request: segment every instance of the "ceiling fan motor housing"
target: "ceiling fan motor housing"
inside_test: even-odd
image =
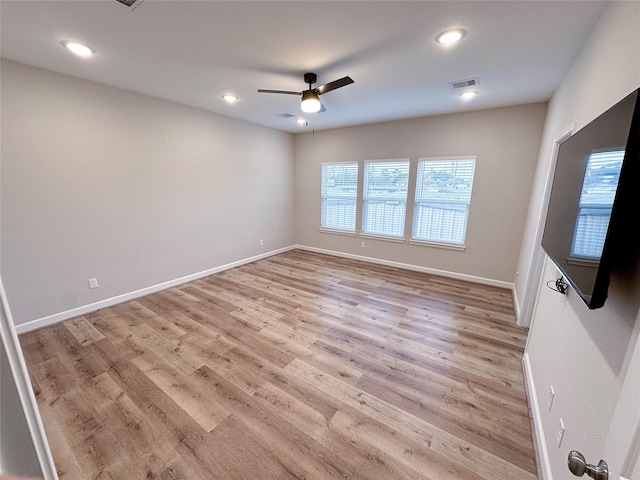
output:
[[[314,73],[305,73],[304,76],[304,82],[310,85],[316,83],[317,81],[317,75]]]

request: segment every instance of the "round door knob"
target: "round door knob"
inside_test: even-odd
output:
[[[568,459],[568,467],[572,474],[579,477],[584,475],[587,470],[587,464],[584,456],[578,451],[573,451],[569,452]]]
[[[597,466],[594,466],[586,463],[585,457],[578,451],[573,450],[568,454],[568,467],[572,474],[579,477],[587,473],[587,475],[596,480],[608,480],[608,466],[605,461],[601,459]]]

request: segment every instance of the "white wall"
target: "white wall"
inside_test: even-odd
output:
[[[2,275],[16,325],[55,315],[282,248],[294,244],[293,183],[293,135],[222,116],[12,62],[2,61],[1,203],[2,211]],[[88,287],[89,278],[98,278],[98,289]]]
[[[527,206],[543,127],[546,103],[534,104],[384,123],[297,135],[295,140],[296,178],[296,242],[301,245],[460,274],[511,284],[514,279]],[[367,239],[365,249],[360,248],[361,238],[320,232],[320,179],[322,162],[360,161],[361,172],[363,160],[410,158],[414,164],[419,157],[473,156],[477,157],[474,183],[467,232],[466,250],[462,252],[434,247]],[[412,193],[410,189],[407,209],[413,208]]]
[[[633,351],[638,345],[637,338],[640,327],[637,311],[630,311],[614,294],[601,309],[590,311],[572,291],[565,297],[545,287],[545,283],[559,276],[551,263],[547,261],[530,331],[525,357],[533,398],[546,478],[573,478],[566,468],[566,459],[570,449],[579,449],[591,463],[600,459],[611,420]],[[539,216],[554,139],[574,123],[576,131],[640,86],[640,2],[611,2],[549,104],[526,228],[526,233],[518,267],[523,271],[527,270],[533,251],[532,240]],[[561,449],[556,446],[555,435],[560,417],[564,420],[566,430]],[[557,392],[551,412],[546,406],[550,384]],[[516,288],[521,295],[525,287],[522,274]]]

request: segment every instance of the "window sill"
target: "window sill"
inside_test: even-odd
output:
[[[436,242],[432,241],[415,239],[412,239],[408,242],[413,245],[429,246],[432,247],[452,250],[461,251],[466,251],[466,245],[462,244],[457,244]]]
[[[355,231],[343,230],[320,227],[319,230],[321,233],[325,233],[341,235],[348,236],[356,236],[356,235]]]
[[[377,234],[365,233],[364,232],[359,234],[360,237],[380,240],[393,242],[398,243],[404,243],[406,238],[402,237],[389,236]]]

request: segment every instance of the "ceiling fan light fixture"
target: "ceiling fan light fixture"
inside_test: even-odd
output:
[[[448,45],[453,44],[461,40],[466,34],[466,30],[459,28],[455,28],[453,29],[449,29],[444,31],[440,33],[436,36],[436,42],[444,45]]]
[[[315,113],[321,110],[321,103],[318,94],[311,90],[307,90],[302,93],[301,110],[307,113]]]

